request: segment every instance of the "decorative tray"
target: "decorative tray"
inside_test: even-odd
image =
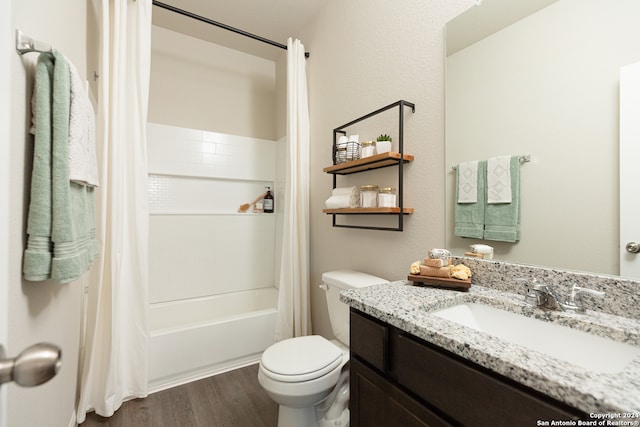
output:
[[[414,285],[421,286],[426,286],[452,289],[464,291],[468,290],[471,286],[471,279],[462,280],[453,278],[444,278],[428,276],[416,275],[409,274],[407,280],[414,282]]]

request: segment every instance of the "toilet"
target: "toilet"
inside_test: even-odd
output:
[[[322,276],[323,284],[319,286],[325,291],[330,321],[336,340],[330,340],[318,335],[291,338],[275,343],[264,351],[259,366],[258,379],[265,392],[279,405],[278,420],[278,427],[345,427],[349,425],[348,399],[349,395],[349,379],[347,365],[349,358],[349,306],[339,301],[341,290],[354,289],[389,282],[381,278],[364,273],[348,270],[325,272]]]

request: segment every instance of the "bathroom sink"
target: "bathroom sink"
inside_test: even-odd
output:
[[[601,373],[614,373],[623,371],[632,360],[640,355],[640,348],[564,326],[495,308],[487,305],[476,303],[463,303],[444,309],[431,312],[431,314],[467,327],[493,336],[505,341],[525,347],[590,370]]]

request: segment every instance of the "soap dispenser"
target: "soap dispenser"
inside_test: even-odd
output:
[[[274,198],[270,190],[270,186],[266,186],[268,187],[264,187],[267,189],[267,193],[264,198],[263,212],[266,213],[273,213],[274,211]]]

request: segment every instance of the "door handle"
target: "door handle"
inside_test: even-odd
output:
[[[640,243],[636,242],[629,242],[626,244],[626,248],[627,252],[632,253],[636,253],[640,252]]]
[[[5,358],[4,346],[0,345],[0,385],[9,382],[14,381],[19,385],[25,387],[32,387],[45,383],[56,375],[60,368],[62,363],[61,358],[61,349],[53,344],[45,343],[37,343],[22,351],[15,359]]]

